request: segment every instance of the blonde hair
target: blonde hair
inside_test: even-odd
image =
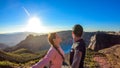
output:
[[[54,43],[53,39],[56,39],[56,34],[58,33],[51,33],[49,34],[48,35],[48,40],[51,45],[52,46],[56,49],[63,59],[64,61],[65,58],[64,57],[58,48],[57,49]]]
[[[52,33],[48,34],[48,39],[49,43],[53,46],[55,46],[53,39],[57,38],[56,37],[56,33]]]

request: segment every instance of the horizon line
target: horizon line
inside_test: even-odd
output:
[[[21,33],[26,33],[24,32],[29,33],[34,33],[38,34],[36,33],[41,34],[39,33],[44,34],[46,34],[54,32],[58,32],[67,31],[73,31],[71,30],[60,30],[58,31],[54,31],[46,33],[39,32],[41,33],[37,32],[32,32],[26,31],[22,31],[10,32],[0,32],[0,34],[8,34]],[[99,32],[97,31],[104,32],[120,32],[120,31],[114,31],[110,30],[112,31],[108,30],[103,30],[105,31],[101,30],[97,30],[95,31],[83,31],[86,32]]]

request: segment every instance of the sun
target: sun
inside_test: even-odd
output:
[[[31,32],[42,33],[48,33],[49,31],[44,25],[43,27],[41,20],[37,17],[31,17],[28,21],[28,22],[25,29],[27,32]]]

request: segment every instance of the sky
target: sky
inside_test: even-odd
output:
[[[0,33],[4,33],[19,32],[29,31],[37,32],[41,32],[58,31],[67,30],[71,30],[72,28],[75,24],[79,24],[83,26],[85,32],[86,31],[120,31],[120,0],[0,0]],[[31,25],[30,26],[31,19],[32,21]],[[38,23],[33,23],[33,22],[37,22]]]

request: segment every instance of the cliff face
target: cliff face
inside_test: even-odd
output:
[[[106,48],[108,48],[115,45],[116,44],[120,44],[120,35],[113,34],[105,33],[97,33],[93,36],[92,36],[90,41],[91,41],[88,47],[89,48],[96,51]]]

